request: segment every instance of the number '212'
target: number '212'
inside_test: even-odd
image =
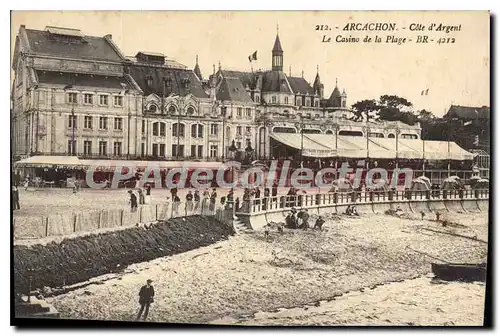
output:
[[[316,31],[321,30],[329,30],[329,26],[327,25],[316,25],[315,28]]]

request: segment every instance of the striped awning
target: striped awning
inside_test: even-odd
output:
[[[367,142],[366,137],[346,136],[338,136],[330,134],[310,134],[282,133],[272,133],[270,137],[288,146],[299,150],[303,148],[302,156],[313,157],[336,157],[357,158],[390,159],[400,158],[401,159],[456,160],[461,161],[473,159],[473,155],[453,142],[439,141],[425,141],[418,139],[398,139],[397,144],[395,138],[374,138],[370,137]]]
[[[33,156],[21,160],[14,163],[15,168],[45,168],[68,169],[82,169],[84,166],[80,160],[75,156]]]

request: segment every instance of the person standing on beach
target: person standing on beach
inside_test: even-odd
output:
[[[20,209],[19,200],[19,192],[16,186],[13,186],[12,189],[12,204],[13,210],[18,210]]]
[[[194,193],[194,209],[193,211],[195,214],[198,210],[200,206],[200,195],[198,190],[196,189]]]
[[[210,203],[209,208],[210,212],[213,212],[215,209],[216,199],[217,197],[216,188],[213,188],[213,191],[211,195],[210,196]]]
[[[142,189],[140,189],[138,190],[139,198],[139,204],[141,204],[141,205],[145,204],[145,197],[144,193]]]
[[[143,312],[144,312],[143,320],[146,320],[148,315],[150,306],[154,301],[154,296],[155,294],[154,289],[152,285],[152,280],[148,279],[146,283],[146,285],[142,286],[139,293],[139,302],[140,306],[141,306],[138,314],[136,320],[140,319]]]
[[[175,216],[177,216],[179,215],[179,211],[180,199],[176,192],[173,197],[173,212]]]
[[[193,195],[191,190],[189,190],[186,196],[185,214],[186,216],[192,212],[193,210]]]
[[[135,194],[134,194],[132,190],[129,190],[128,192],[130,196],[131,213],[132,212],[136,212],[138,206],[137,203],[137,198]]]
[[[210,193],[209,192],[207,188],[203,193],[202,208],[202,214],[204,214],[207,210],[209,206]]]
[[[146,194],[146,198],[148,199],[148,203],[151,203],[151,186],[152,185],[148,184],[145,186]]]

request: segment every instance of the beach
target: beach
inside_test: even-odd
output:
[[[344,325],[348,324],[399,325],[441,325],[446,322],[456,325],[481,325],[483,316],[480,302],[484,300],[484,284],[435,284],[429,277],[432,262],[437,262],[432,256],[451,262],[479,263],[487,261],[487,244],[479,240],[488,241],[488,213],[465,214],[446,213],[444,218],[454,224],[443,227],[440,223],[429,220],[417,220],[416,214],[401,218],[385,215],[374,215],[357,217],[333,216],[327,219],[324,232],[312,231],[286,230],[283,235],[273,231],[270,238],[265,238],[262,232],[238,235],[212,245],[176,255],[129,266],[124,272],[109,279],[48,299],[61,313],[63,318],[121,320],[133,320],[138,310],[138,292],[147,279],[152,279],[156,294],[148,320],[154,322],[231,324],[235,323],[291,325],[300,324]],[[362,310],[359,316],[353,317],[344,306],[360,305],[369,310],[364,298],[369,291],[376,294],[368,300],[378,309],[382,309],[381,303],[387,297],[403,298],[403,302],[418,293],[413,304],[405,304],[406,314],[373,312],[376,317],[368,318]],[[289,317],[277,318],[265,314],[280,309],[313,305],[333,300],[329,303],[338,309],[329,317],[325,314],[294,319]],[[386,310],[391,311],[399,301],[390,299]],[[437,308],[447,313],[438,320],[435,315]],[[476,309],[463,308],[466,303],[473,301]],[[240,318],[256,316],[260,311],[265,317],[254,319]],[[450,305],[450,289],[453,293],[454,305]],[[389,288],[385,294],[377,294],[383,288]],[[449,290],[440,290],[437,286],[448,286]],[[339,298],[347,303],[338,307]],[[407,287],[390,287],[407,283]],[[459,234],[470,238],[459,237],[450,234]],[[407,280],[397,284],[390,283]]]

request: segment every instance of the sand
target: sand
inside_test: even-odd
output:
[[[436,222],[404,219],[383,215],[372,215],[358,218],[346,217],[327,221],[325,232],[286,231],[282,236],[275,231],[268,240],[260,233],[242,234],[210,246],[173,256],[130,266],[120,277],[47,299],[66,317],[87,319],[130,320],[134,318],[138,308],[138,291],[148,278],[153,279],[156,293],[149,320],[159,322],[206,323],[295,324],[343,325],[347,324],[404,325],[482,324],[484,288],[477,284],[441,285],[431,284],[430,279],[423,277],[431,271],[430,263],[434,260],[416,250],[453,262],[482,262],[486,260],[487,244],[473,240],[424,230],[425,228],[438,229],[487,240],[487,214],[448,214],[449,219],[463,225],[443,228]],[[340,296],[344,303],[337,307],[338,299],[322,306],[326,312],[305,314],[295,318],[296,312],[289,316],[259,315],[253,320],[241,321],[241,316],[284,308],[292,308]],[[394,281],[418,278],[401,284],[383,285]],[[368,294],[369,286],[380,285]],[[351,293],[362,289],[366,291],[357,295]]]

